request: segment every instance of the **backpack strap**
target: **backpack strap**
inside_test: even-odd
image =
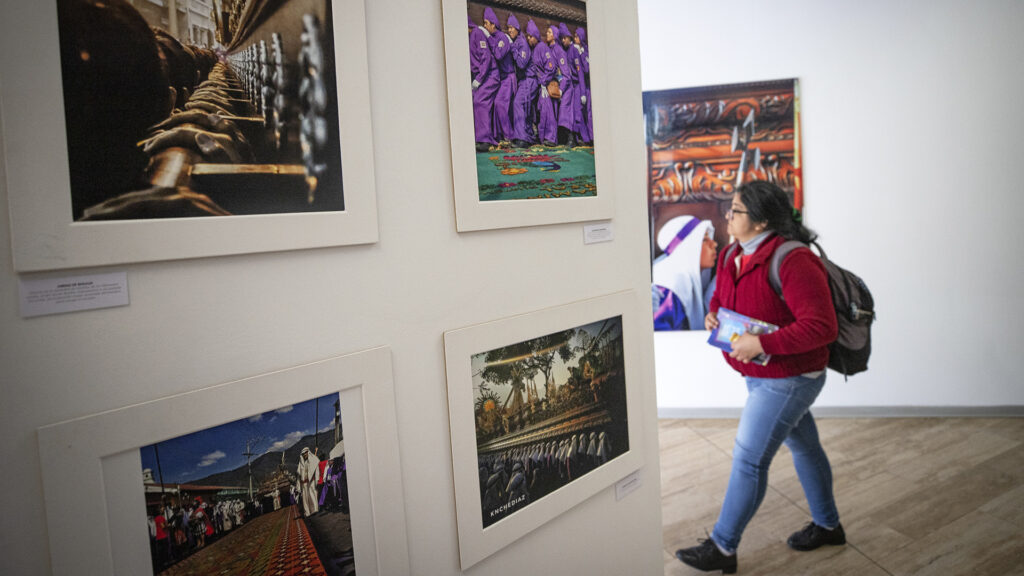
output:
[[[789,253],[795,249],[808,246],[803,243],[795,240],[791,240],[783,243],[776,248],[771,259],[769,271],[769,282],[776,294],[784,301],[785,299],[782,293],[782,287],[780,273],[780,267],[783,260]]]
[[[769,274],[769,283],[779,298],[785,301],[782,291],[782,287],[780,273],[781,264],[784,258],[793,250],[801,247],[809,247],[808,245],[796,240],[789,240],[779,245],[775,250],[770,261]],[[725,261],[728,262],[733,258],[737,244],[734,243],[729,245],[725,254]],[[811,243],[821,252],[821,257],[824,258],[824,253],[815,241]]]

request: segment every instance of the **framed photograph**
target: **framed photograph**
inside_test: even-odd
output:
[[[0,94],[15,269],[20,272],[369,243],[378,238],[364,6],[364,0],[285,0],[281,2],[178,3],[80,0],[50,0],[12,6],[0,25],[0,74],[5,79]]]
[[[605,219],[612,217],[612,196],[602,182],[610,182],[611,162],[603,161],[601,144],[611,141],[601,120],[607,92],[607,63],[603,0],[442,0],[452,157],[457,229],[465,231]]]
[[[252,574],[388,575],[409,573],[409,567],[389,348],[377,348],[39,428],[40,461],[48,463],[42,470],[53,574]],[[87,519],[92,529],[82,533],[68,519]]]
[[[638,300],[633,292],[624,292],[444,333],[461,566],[464,570],[638,469],[642,464],[636,368],[632,365],[639,339]]]
[[[643,94],[649,166],[649,195],[652,267],[652,305],[656,331],[705,330],[703,321],[714,286],[716,254],[730,242],[725,216],[738,186],[753,180],[773,181],[789,194],[795,207],[802,208],[803,194],[801,165],[799,80],[781,80],[652,91]]]

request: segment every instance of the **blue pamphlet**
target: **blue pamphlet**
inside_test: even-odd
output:
[[[732,352],[732,342],[742,334],[748,332],[754,335],[768,334],[777,330],[779,326],[747,316],[725,308],[720,308],[717,313],[718,327],[711,331],[708,343],[727,352]],[[763,366],[767,364],[771,356],[766,354],[761,354],[750,361]]]

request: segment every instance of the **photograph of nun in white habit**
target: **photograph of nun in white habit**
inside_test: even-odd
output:
[[[717,254],[717,245],[714,239],[715,230],[711,222],[686,215],[668,220],[658,232],[656,242],[663,253],[652,263],[652,303],[655,331],[688,330],[704,330],[704,318],[707,312],[707,305],[715,287],[714,271]]]

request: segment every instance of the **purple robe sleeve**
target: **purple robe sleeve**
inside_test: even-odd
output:
[[[560,88],[564,93],[569,86],[575,82],[574,77],[574,71],[568,55],[561,46],[555,46],[552,51],[555,59],[557,60],[557,64],[560,74]]]
[[[573,80],[577,86],[585,87],[585,77],[582,62],[582,57],[574,47],[571,47],[569,53],[572,58],[573,72]]]
[[[555,76],[555,64],[550,49],[547,45],[539,44],[534,49],[532,60],[531,69],[542,86],[547,84]]]
[[[676,331],[689,329],[684,307],[678,297],[668,288],[654,284],[652,290],[654,331]]]
[[[530,64],[532,55],[528,42],[520,34],[517,38],[513,45],[513,57],[518,69],[522,70],[526,70]]]
[[[473,74],[473,79],[481,85],[485,82],[494,64],[494,59],[488,44],[487,38],[482,29],[476,28],[470,34],[470,54],[471,70]]]
[[[510,52],[512,45],[510,38],[504,32],[500,32],[493,35],[488,39],[491,50],[495,60],[499,61],[506,56]]]

